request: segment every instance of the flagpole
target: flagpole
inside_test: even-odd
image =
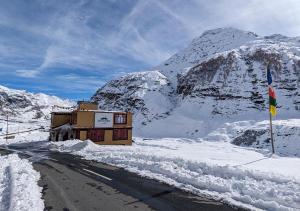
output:
[[[273,131],[272,122],[272,115],[270,111],[269,115],[270,119],[270,132],[271,138],[272,150],[272,154],[275,154],[274,143]]]
[[[272,97],[275,98],[275,94],[269,95],[271,94],[270,91],[270,87],[272,82],[272,78],[270,70],[271,66],[271,63],[268,63],[267,68],[267,77],[268,81],[269,97],[269,111],[270,127],[270,133],[272,148],[272,154],[275,154],[274,141],[273,132],[272,121],[272,117],[271,106],[275,106],[276,106],[276,102],[275,101],[275,105],[272,105],[271,102]]]
[[[6,118],[7,123],[6,132],[6,145],[8,141],[8,130],[9,122],[8,124],[9,118],[8,113],[7,115],[7,120]]]

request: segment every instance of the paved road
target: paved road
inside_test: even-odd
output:
[[[25,152],[24,154],[20,154],[20,156],[28,158],[32,160],[35,169],[41,173],[41,178],[39,185],[43,187],[43,197],[45,201],[46,210],[73,210],[71,211],[107,210],[111,211],[118,210],[185,210],[203,210],[207,211],[214,210],[237,210],[237,209],[217,201],[197,196],[157,181],[151,179],[147,179],[119,168],[101,163],[85,160],[80,157],[68,154],[48,151],[45,147],[44,149],[37,143],[35,146],[23,145],[14,145],[9,147],[13,149]]]

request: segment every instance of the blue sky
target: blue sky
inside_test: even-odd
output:
[[[300,36],[300,1],[296,0],[216,0],[212,1],[208,0],[97,0],[2,0],[0,10],[0,84],[11,88],[24,89],[34,92],[41,92],[66,98],[75,99],[87,99],[99,88],[109,80],[129,72],[144,70],[159,64],[184,47],[194,38],[200,35],[204,30],[222,27],[234,27],[255,32],[261,35],[269,35],[275,33],[279,33],[290,36]]]

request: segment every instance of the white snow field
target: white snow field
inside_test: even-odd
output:
[[[203,195],[227,202],[239,206],[255,210],[300,210],[300,144],[299,140],[300,132],[300,119],[274,120],[275,144],[276,156],[270,156],[271,145],[268,140],[269,134],[268,130],[269,124],[268,120],[259,121],[251,120],[219,123],[214,126],[210,120],[205,122],[212,128],[204,132],[197,126],[199,138],[143,138],[135,137],[133,146],[102,146],[96,145],[89,141],[72,140],[64,142],[57,142],[51,143],[52,149],[80,155],[87,159],[103,162],[118,166],[141,175],[159,180],[199,195]],[[26,133],[16,134],[16,138],[7,142],[0,138],[0,144],[5,144],[46,141],[48,132],[36,131]],[[11,123],[9,130],[14,132],[48,126],[49,122],[39,121],[39,123]],[[249,142],[253,137],[245,135],[248,131],[257,132],[255,139]],[[237,145],[231,143],[239,137],[243,137],[241,142]],[[6,132],[5,122],[1,122],[3,129],[2,134]],[[38,178],[32,177],[36,187]],[[32,184],[27,182],[22,185]]]
[[[21,159],[15,154],[5,156],[0,156],[0,210],[17,211],[40,211],[44,209],[44,203],[42,199],[42,187],[39,187],[37,183],[41,175],[36,171],[33,168],[29,161],[25,159]]]
[[[50,124],[49,120],[33,120],[22,118],[16,118],[9,120],[8,134],[13,134],[10,136],[13,136],[16,138],[12,139],[8,139],[6,142],[5,136],[7,128],[7,124],[6,123],[5,118],[0,116],[0,128],[2,128],[2,131],[0,131],[0,145],[7,145],[17,143],[35,142],[40,141],[44,141],[48,139],[49,133],[47,130],[48,129]],[[40,129],[43,128],[45,129]]]
[[[38,181],[40,178],[40,174],[34,170],[30,161],[19,158],[17,154],[12,154],[7,156],[0,156],[0,211],[7,211],[5,210],[14,211],[40,211],[44,209],[44,203],[42,199],[42,187],[38,187]],[[5,147],[7,145],[19,143],[34,142],[42,141],[46,140],[48,136],[48,132],[44,132],[36,130],[42,126],[46,127],[49,123],[48,121],[30,122],[27,121],[22,123],[17,120],[9,123],[9,133],[16,133],[14,139],[5,140],[3,135],[6,133],[6,122],[0,119],[0,128],[3,128],[0,134],[0,143],[1,147]],[[22,131],[27,131],[29,132],[22,133]]]
[[[118,166],[147,177],[159,180],[199,195],[203,195],[227,202],[235,205],[254,210],[300,210],[300,159],[293,153],[300,149],[299,138],[300,119],[274,121],[275,128],[278,129],[276,139],[276,150],[278,155],[271,155],[269,149],[259,143],[260,148],[236,146],[231,143],[234,137],[247,129],[260,130],[267,129],[268,121],[256,122],[247,121],[230,123],[226,123],[221,127],[211,132],[205,137],[196,139],[176,138],[168,138],[146,139],[135,137],[133,146],[101,146],[88,141],[73,140],[53,143],[52,148],[59,151],[71,153],[82,156],[86,159],[99,161]],[[263,134],[260,139],[266,138],[267,134]],[[289,136],[279,136],[285,133]]]

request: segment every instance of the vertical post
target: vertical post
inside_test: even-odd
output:
[[[6,144],[8,141],[8,130],[9,122],[8,124],[9,118],[7,113],[7,120],[6,118],[7,123],[6,132]]]
[[[272,150],[273,155],[275,153],[274,144],[273,130],[272,125],[272,117],[271,113],[269,113],[270,117],[270,134],[271,138]]]

